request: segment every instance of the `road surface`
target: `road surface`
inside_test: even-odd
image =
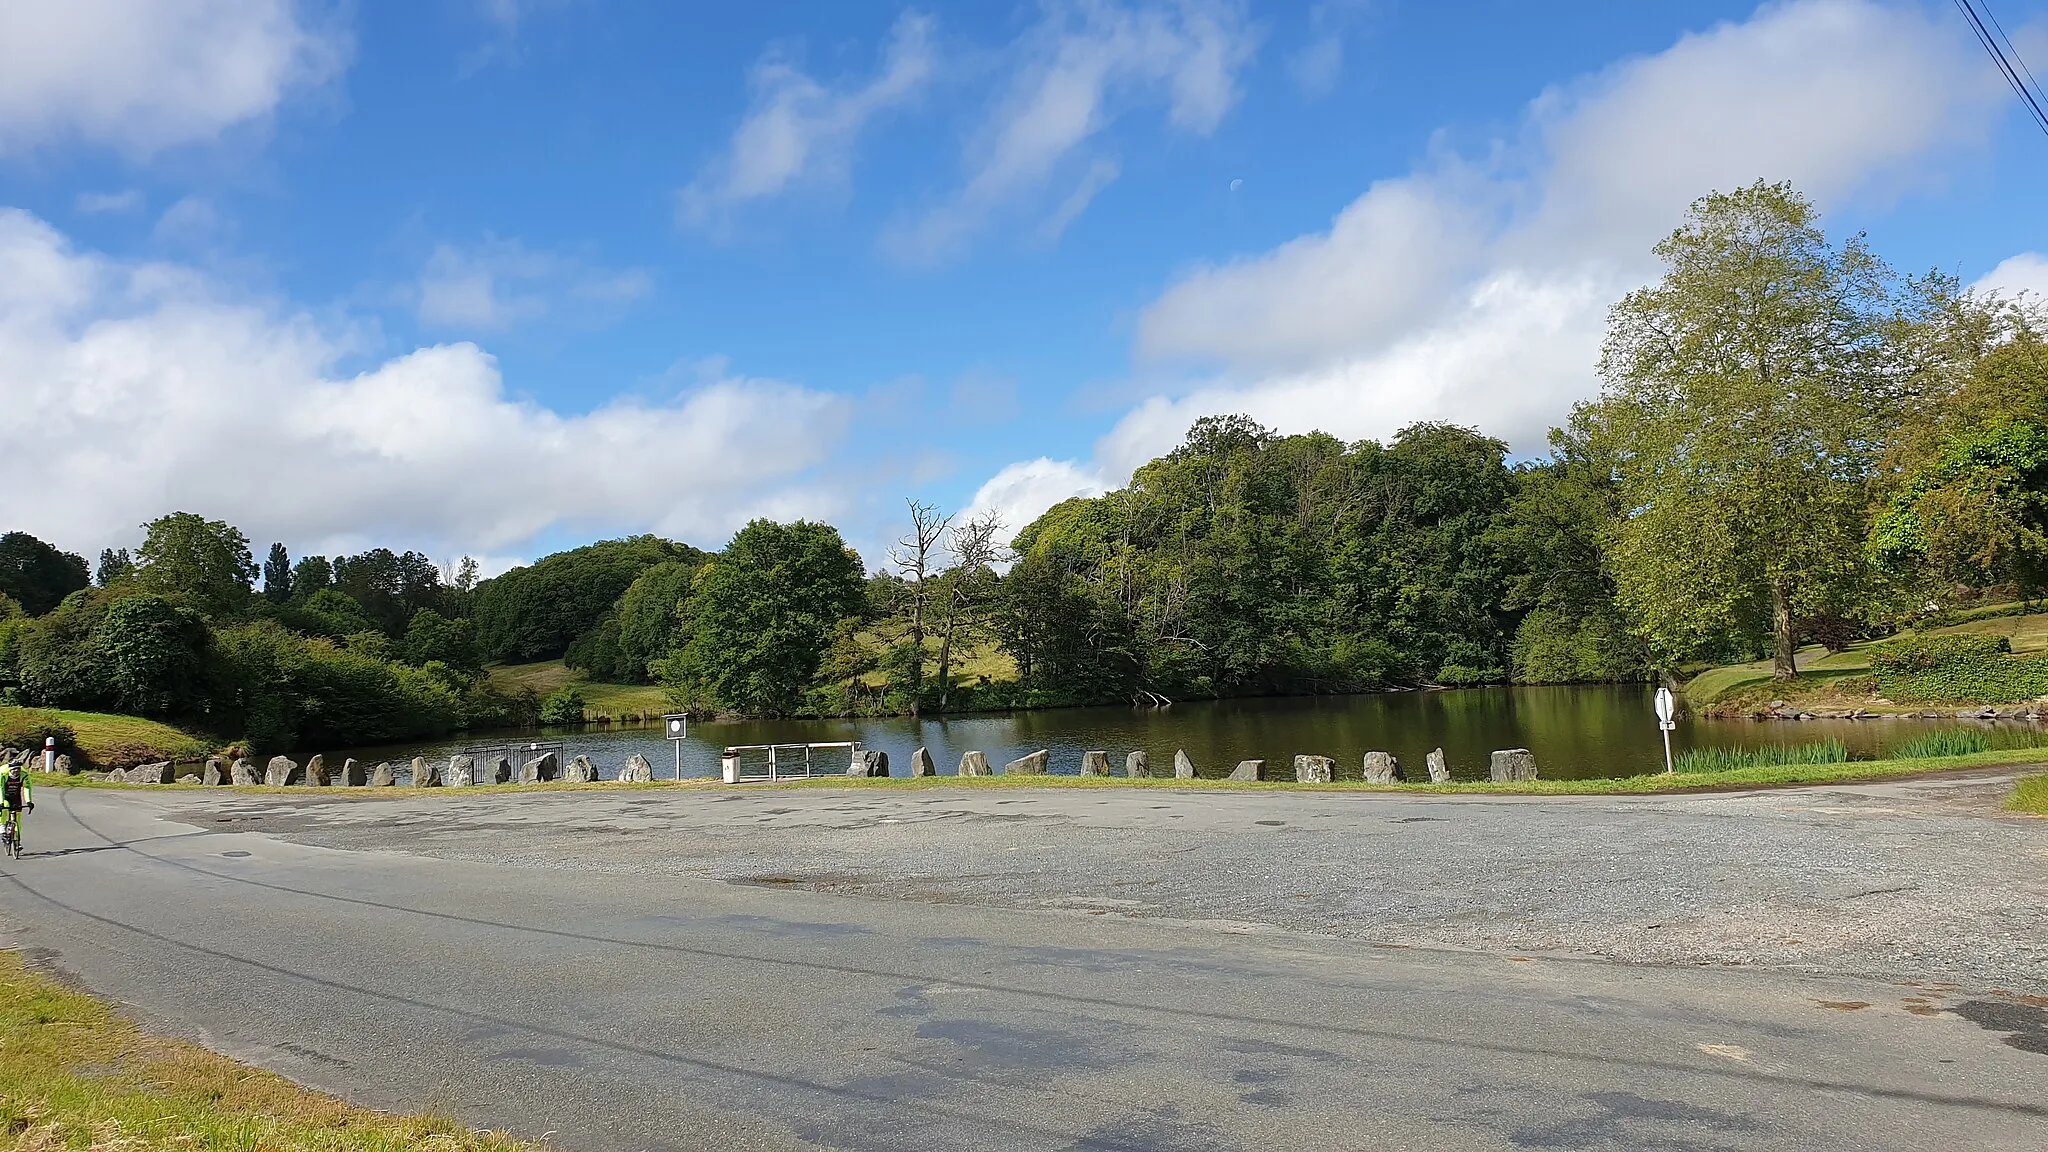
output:
[[[370,1106],[441,1111],[573,1149],[2000,1149],[2048,1148],[2048,973],[2037,967],[2048,824],[1987,815],[1986,794],[1895,787],[1620,803],[1516,802],[1289,794],[984,790],[556,793],[382,799],[45,789],[30,826],[32,857],[7,865],[0,910],[15,944],[164,1028]],[[1817,950],[1723,955],[1749,930],[1781,931],[1773,906],[1797,923],[1896,895],[1841,891],[1828,863],[1862,855],[1867,876],[1911,867],[1944,902],[1976,901],[1949,923],[1979,937],[1920,957],[1832,938]],[[1805,880],[1772,873],[1712,909],[1673,876],[1746,870],[1698,855],[1694,827],[1763,828],[1770,853],[1809,852]],[[1561,854],[1541,877],[1498,867],[1503,843],[1607,844],[1580,872]],[[1691,928],[1657,963],[1625,954],[1650,913]],[[1198,897],[1222,884],[1238,894],[1219,915]],[[1450,859],[1497,861],[1479,877],[1447,871]]]

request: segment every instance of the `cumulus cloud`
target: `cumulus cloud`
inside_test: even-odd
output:
[[[292,91],[325,83],[343,70],[350,50],[344,36],[312,25],[294,0],[20,0],[0,6],[0,155],[48,142],[80,138],[141,158],[172,146],[213,140],[230,127],[267,118]]]
[[[653,277],[644,269],[613,270],[596,267],[577,257],[530,249],[516,240],[489,239],[467,250],[446,244],[437,245],[408,294],[421,324],[435,329],[478,331],[499,330],[565,310],[587,317],[636,300],[652,291]]]
[[[1981,291],[1994,291],[2009,296],[2025,294],[2038,303],[2048,303],[2048,255],[2028,251],[2006,259],[1971,287]]]
[[[1066,186],[1040,230],[1057,235],[1117,173],[1113,160],[1095,156],[1070,173],[1076,154],[1120,115],[1140,105],[1164,103],[1172,127],[1200,135],[1212,133],[1238,98],[1238,75],[1256,48],[1257,37],[1236,0],[1196,0],[1129,6],[1102,0],[1047,4],[1042,20],[1011,47],[1015,71],[995,112],[971,145],[966,182],[940,205],[887,233],[883,245],[896,257],[915,264],[941,261],[954,254],[998,212],[1043,212],[1046,189]]]
[[[678,210],[683,222],[699,226],[718,224],[724,212],[738,204],[780,195],[804,179],[843,179],[861,129],[873,116],[913,98],[932,75],[931,18],[907,12],[896,23],[884,51],[880,73],[864,84],[828,88],[803,71],[782,49],[773,49],[751,70],[752,105],[735,132],[726,151],[678,194]]]
[[[1984,141],[1997,112],[1998,88],[1961,33],[1919,9],[1857,0],[1807,0],[1764,6],[1751,19],[1688,35],[1661,53],[1625,61],[1543,93],[1530,104],[1517,131],[1475,159],[1440,149],[1414,171],[1377,182],[1338,214],[1329,230],[1303,236],[1260,255],[1191,270],[1164,291],[1140,316],[1136,351],[1155,364],[1205,368],[1215,375],[1183,396],[1151,399],[1127,415],[1101,446],[1104,463],[1124,468],[1172,445],[1195,416],[1241,410],[1288,431],[1321,428],[1344,437],[1383,437],[1413,419],[1447,419],[1474,425],[1534,452],[1573,401],[1591,394],[1605,308],[1657,272],[1649,250],[1699,195],[1756,181],[1789,179],[1826,209],[1857,197],[1886,198],[1922,185],[1932,156]]]
[[[114,214],[130,212],[142,207],[145,202],[144,194],[139,189],[129,189],[118,192],[82,192],[75,198],[75,207],[81,214]]]
[[[1080,462],[1042,458],[1010,464],[982,485],[956,519],[956,523],[990,512],[996,513],[1005,529],[1000,538],[1007,540],[1059,502],[1077,496],[1097,496],[1110,489],[1096,469]]]
[[[175,265],[121,262],[78,250],[49,224],[22,211],[0,211],[0,409],[35,436],[34,448],[14,456],[0,494],[0,521],[86,553],[134,538],[140,521],[180,508],[230,520],[258,540],[283,539],[305,552],[365,541],[502,556],[544,531],[653,531],[714,543],[751,515],[799,510],[825,516],[840,506],[813,472],[841,442],[850,413],[844,399],[773,381],[728,376],[658,400],[618,399],[578,415],[510,397],[495,359],[472,343],[420,348],[355,374],[336,371],[344,356],[361,352],[314,321],[268,301],[243,299],[202,273]],[[773,438],[776,452],[734,450]]]

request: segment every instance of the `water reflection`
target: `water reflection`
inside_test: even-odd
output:
[[[1175,749],[1185,749],[1204,778],[1220,778],[1242,759],[1266,759],[1268,778],[1291,778],[1292,756],[1304,753],[1335,757],[1340,779],[1357,779],[1365,751],[1392,751],[1416,778],[1430,749],[1444,748],[1455,779],[1483,779],[1492,749],[1531,748],[1547,779],[1623,776],[1662,770],[1663,760],[1648,685],[1527,686],[1356,696],[1187,702],[1163,709],[1137,710],[1121,706],[946,717],[692,723],[689,738],[673,746],[659,726],[565,729],[512,735],[516,741],[562,741],[566,757],[585,753],[608,779],[636,752],[648,758],[660,778],[716,776],[721,749],[729,745],[857,740],[888,753],[893,774],[905,776],[914,748],[928,747],[942,775],[954,772],[964,751],[981,750],[996,767],[1040,748],[1049,749],[1053,773],[1075,774],[1085,750],[1106,750],[1120,773],[1126,752],[1146,750],[1154,776],[1170,775]],[[1674,748],[1799,743],[1834,736],[1859,756],[1878,755],[1888,743],[1928,729],[1928,722],[1896,720],[1768,722],[1687,719],[1674,735]],[[328,753],[369,761],[443,757],[464,750],[505,746],[508,737],[471,736],[440,741]],[[844,751],[828,754],[843,763]]]

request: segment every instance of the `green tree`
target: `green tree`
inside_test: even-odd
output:
[[[116,581],[134,576],[135,571],[134,559],[128,549],[105,548],[101,552],[95,574],[95,583],[102,588],[112,585]]]
[[[669,665],[668,681],[675,696],[752,713],[787,715],[800,711],[840,620],[861,611],[864,587],[861,563],[832,526],[802,521],[785,525],[757,519],[738,532],[722,553],[696,573],[690,604],[690,641]]]
[[[1743,646],[1751,636],[1769,636],[1777,678],[1794,676],[1799,615],[1861,611],[1872,586],[1864,548],[1869,481],[1885,436],[1898,419],[1898,394],[1886,360],[1885,328],[1895,315],[1891,276],[1858,236],[1838,246],[1827,242],[1810,203],[1787,185],[1761,183],[1695,201],[1683,225],[1655,248],[1667,271],[1657,284],[1631,293],[1612,309],[1601,361],[1602,394],[1573,412],[1573,431],[1614,473],[1624,515],[1611,533],[1605,559],[1632,625],[1666,664]]]
[[[294,599],[304,602],[322,590],[333,586],[333,565],[326,556],[304,556],[293,566],[291,583]]]
[[[153,717],[183,716],[195,707],[204,695],[212,635],[198,613],[161,596],[146,594],[124,597],[112,603],[94,626],[90,639],[91,654],[100,664],[117,708],[122,712]]]
[[[279,541],[271,545],[262,569],[264,597],[273,604],[282,605],[290,601],[293,594],[292,580],[293,572],[286,546]]]
[[[246,536],[225,522],[207,520],[193,513],[175,512],[144,525],[146,536],[136,555],[138,575],[144,587],[155,592],[183,597],[202,612],[216,616],[232,616],[245,611],[256,569]]]
[[[355,556],[339,556],[333,562],[333,586],[356,601],[387,635],[394,638],[402,637],[414,614],[424,608],[443,608],[446,591],[440,581],[438,568],[428,556],[412,551],[397,553],[378,547]]]
[[[68,595],[90,584],[87,567],[82,557],[60,550],[26,532],[10,532],[0,536],[0,593],[12,597],[30,616],[39,616],[50,611]]]
[[[639,575],[655,565],[670,561],[702,562],[703,552],[649,535],[620,540],[604,541],[548,556],[477,585],[472,614],[486,659],[520,662],[560,658],[576,638],[594,627]]]
[[[481,670],[482,661],[474,639],[474,628],[468,620],[448,619],[430,608],[422,608],[415,613],[408,626],[404,641],[405,662],[420,668],[437,661],[454,670],[473,675]]]

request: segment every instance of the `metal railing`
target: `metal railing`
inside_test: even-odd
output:
[[[727,783],[809,778],[813,776],[845,775],[850,762],[864,750],[860,741],[796,743],[726,746],[721,757],[722,776]],[[766,752],[765,765],[755,770],[747,763],[745,754]],[[819,757],[817,753],[834,749],[846,749],[845,758],[832,759]]]

